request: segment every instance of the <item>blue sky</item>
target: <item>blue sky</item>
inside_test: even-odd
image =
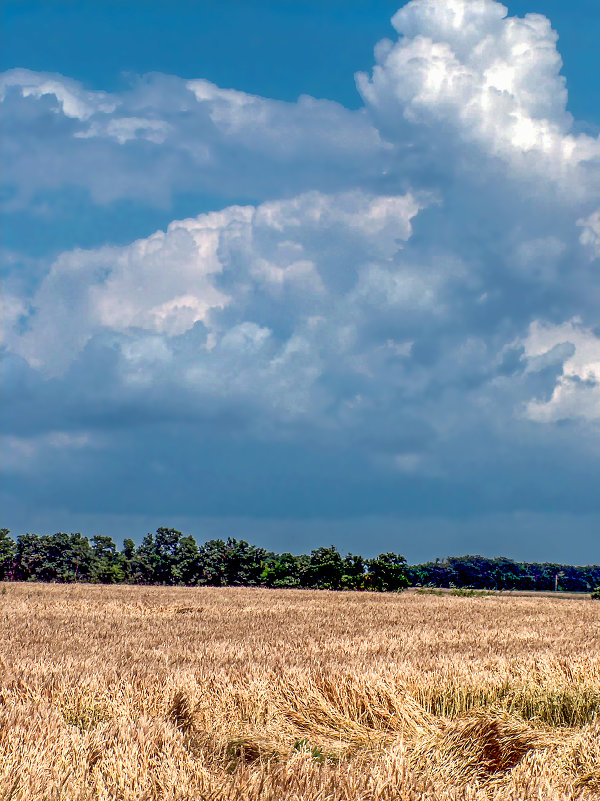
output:
[[[156,71],[188,77],[204,77],[220,85],[292,102],[303,93],[337,100],[350,108],[361,105],[353,80],[354,71],[371,68],[374,42],[391,34],[390,19],[400,5],[392,0],[328,0],[324,2],[285,0],[249,3],[242,0],[215,0],[167,2],[158,0],[53,0],[46,2],[23,0],[6,0],[3,4],[4,34],[0,65],[4,69],[23,65],[31,69],[64,73],[98,89],[117,89],[121,84],[123,72],[142,73]],[[548,16],[560,34],[560,48],[570,85],[569,107],[576,117],[590,123],[600,123],[600,88],[589,77],[597,67],[597,43],[600,36],[600,21],[595,0],[576,0],[568,5],[560,0],[522,0],[506,3],[511,14],[522,15],[534,11]]]
[[[6,329],[3,350],[3,523],[15,531],[62,529],[139,537],[156,525],[176,525],[198,537],[238,535],[268,547],[299,551],[334,541],[343,551],[402,551],[412,560],[468,552],[597,563],[600,390],[600,334],[597,315],[600,248],[600,114],[597,47],[600,13],[590,0],[508,3],[508,13],[494,0],[414,0],[399,11],[397,3],[81,2],[7,2],[3,5],[3,221],[1,250]]]

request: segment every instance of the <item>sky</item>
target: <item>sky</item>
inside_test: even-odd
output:
[[[305,552],[324,543],[368,556],[391,549],[414,561],[467,553],[584,564],[600,562],[600,471],[600,154],[599,11],[592,1],[522,0],[504,5],[491,0],[277,2],[4,0],[0,33],[2,292],[1,524],[18,533],[64,530],[135,538],[164,524],[205,539],[232,535],[275,550]]]

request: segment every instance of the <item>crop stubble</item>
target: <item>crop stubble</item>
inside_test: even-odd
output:
[[[197,799],[233,801],[398,801],[469,799],[599,799],[600,788],[600,603],[583,599],[436,596],[226,588],[109,587],[73,585],[5,584],[0,597],[1,650],[0,655],[0,800],[5,801],[145,801]]]

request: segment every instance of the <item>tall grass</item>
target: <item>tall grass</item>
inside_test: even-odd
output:
[[[0,801],[33,801],[183,801],[189,799],[236,801],[432,801],[600,798],[600,606],[588,600],[486,596],[468,597],[193,588],[149,588],[10,584],[0,603]]]

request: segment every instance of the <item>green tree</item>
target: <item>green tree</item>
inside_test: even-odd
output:
[[[227,541],[220,540],[210,540],[204,543],[199,549],[198,561],[199,567],[199,583],[214,586],[253,586],[261,583],[261,575],[264,569],[264,564],[267,553],[264,549],[249,545],[246,541],[228,537]]]
[[[339,552],[335,546],[332,545],[328,547],[320,547],[311,551],[310,561],[303,577],[306,586],[322,589],[339,589],[341,585],[343,572],[343,561]]]
[[[58,532],[53,535],[40,536],[28,533],[18,537],[14,562],[15,577],[21,580],[56,581],[66,582],[77,581],[85,581],[89,579],[93,555],[88,539],[79,533]]]
[[[259,584],[266,552],[264,549],[251,545],[244,540],[238,540],[234,538],[228,538],[225,547],[225,563],[226,583],[231,586],[254,586]]]
[[[150,584],[154,582],[156,559],[154,536],[152,533],[148,533],[143,539],[141,544],[135,551],[130,560],[131,580],[135,583]]]
[[[180,581],[189,586],[197,584],[200,576],[199,551],[195,539],[191,536],[185,536],[180,539],[177,556]]]
[[[16,552],[16,546],[10,535],[10,530],[3,527],[0,531],[0,581],[12,577],[14,569],[14,560]]]
[[[42,579],[64,582],[83,581],[89,579],[93,555],[88,539],[78,532],[69,534],[64,532],[59,532],[46,538],[45,561],[42,570]]]
[[[120,555],[117,550],[116,546],[111,537],[99,535],[95,535],[92,539],[92,550],[93,556],[90,577],[92,581],[99,583],[113,584],[122,582],[125,576]]]
[[[36,534],[27,533],[17,536],[15,559],[15,579],[23,581],[27,581],[40,580],[43,566],[46,560],[46,550],[47,538],[43,538]]]
[[[272,588],[290,588],[300,586],[302,569],[301,568],[300,558],[295,556],[288,552],[280,554],[268,554],[263,563],[260,578],[261,583],[265,586]]]
[[[224,586],[227,580],[226,565],[226,546],[224,541],[220,539],[216,539],[207,541],[199,547],[198,561],[199,583],[204,585],[215,586]]]
[[[409,581],[406,574],[406,559],[402,556],[392,553],[384,553],[373,559],[367,560],[367,566],[370,586],[374,589],[380,591],[399,591],[409,586]]]
[[[362,556],[358,555],[348,554],[343,558],[343,572],[341,580],[341,587],[345,589],[360,590],[365,588],[365,573],[366,565]]]
[[[162,584],[172,585],[179,583],[181,578],[179,562],[179,552],[182,535],[180,531],[164,527],[157,529],[154,541],[154,552],[153,581]]]
[[[123,547],[119,557],[120,564],[122,572],[126,581],[132,581],[133,577],[135,557],[136,547],[135,542],[130,538],[124,538]]]
[[[179,530],[163,527],[157,529],[156,534],[148,533],[135,553],[128,558],[131,578],[134,582],[173,585],[181,583],[182,577],[180,561],[182,556],[181,549],[182,534]],[[189,543],[186,543],[185,552],[189,553]]]

